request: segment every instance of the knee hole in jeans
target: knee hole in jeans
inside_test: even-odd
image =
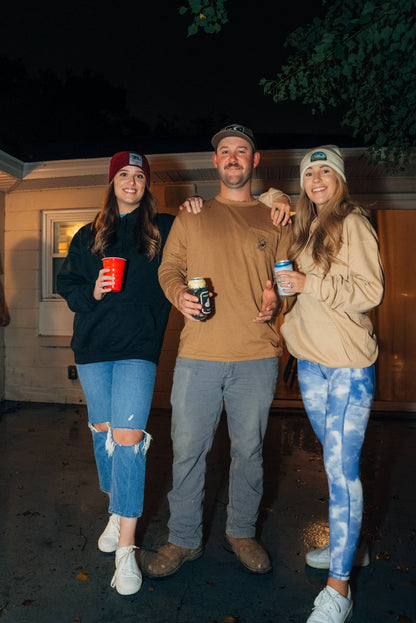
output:
[[[109,422],[104,422],[100,423],[95,423],[93,424],[89,423],[89,426],[92,432],[107,432],[110,427],[111,426]]]
[[[129,429],[113,428],[112,435],[113,441],[119,445],[132,446],[139,444],[143,440],[144,436],[144,431],[136,429]]]

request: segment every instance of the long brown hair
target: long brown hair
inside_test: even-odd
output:
[[[342,236],[343,220],[357,207],[362,213],[367,214],[364,209],[351,202],[347,185],[339,174],[333,169],[337,182],[334,195],[318,212],[315,205],[309,198],[303,188],[296,209],[296,214],[293,227],[293,240],[288,251],[288,258],[294,263],[306,246],[311,245],[312,249],[312,257],[315,263],[327,274],[333,262],[337,262],[337,255],[342,244]],[[318,220],[312,234],[310,233],[312,222]]]
[[[156,199],[146,187],[137,212],[137,218],[135,228],[135,235],[137,250],[147,255],[149,260],[153,260],[155,256],[159,254],[161,247],[161,237],[157,222],[158,204]],[[95,233],[94,241],[91,247],[91,252],[95,255],[102,257],[104,256],[109,246],[115,242],[120,218],[118,205],[114,190],[113,180],[109,185],[105,195],[102,209],[97,215],[92,225],[92,229]]]

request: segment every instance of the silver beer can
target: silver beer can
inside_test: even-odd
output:
[[[283,271],[281,270],[289,271],[293,271],[293,267],[292,263],[288,260],[281,260],[283,261],[276,262],[274,267],[275,275],[277,271]],[[291,294],[283,291],[281,286],[285,287],[284,286],[285,282],[280,282],[280,283],[276,281],[277,285],[279,294],[282,296],[290,296]]]

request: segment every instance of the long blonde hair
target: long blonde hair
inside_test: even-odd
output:
[[[342,244],[342,231],[344,219],[357,207],[364,215],[367,213],[364,209],[351,202],[347,185],[339,174],[333,170],[337,183],[334,195],[318,212],[315,205],[309,198],[303,188],[296,209],[296,214],[293,227],[293,240],[288,251],[288,258],[294,263],[306,246],[312,246],[312,257],[315,263],[327,274],[332,264],[337,261],[337,256]],[[310,233],[312,222],[318,220],[312,234]]]
[[[159,253],[161,248],[161,237],[157,222],[158,204],[156,199],[146,187],[137,212],[137,218],[135,228],[135,234],[136,246],[138,251],[147,255],[150,261],[154,259]],[[105,195],[102,209],[97,215],[92,225],[92,229],[95,233],[94,241],[91,247],[91,252],[95,255],[101,257],[105,256],[108,247],[115,242],[117,235],[117,231],[120,219],[118,205],[114,190],[113,180],[109,185]]]

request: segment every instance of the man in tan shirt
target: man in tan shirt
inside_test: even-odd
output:
[[[219,131],[211,140],[214,148],[213,161],[220,179],[220,194],[204,204],[204,210],[196,216],[183,212],[176,218],[166,244],[159,272],[160,284],[167,297],[185,317],[185,324],[181,334],[172,392],[173,487],[169,494],[170,514],[168,543],[157,552],[143,551],[141,555],[142,571],[149,577],[160,578],[173,574],[186,562],[202,556],[202,509],[207,453],[210,449],[224,403],[231,443],[231,458],[225,546],[235,553],[243,565],[253,573],[266,573],[272,569],[268,554],[255,537],[256,524],[263,487],[262,446],[278,372],[278,360],[281,350],[275,319],[288,303],[278,296],[274,283],[274,262],[286,258],[290,235],[290,227],[273,226],[268,208],[251,195],[252,172],[261,159],[250,128],[233,124]],[[193,277],[204,277],[210,285],[214,313],[203,322],[194,319],[201,308],[197,298],[188,292],[187,281]]]

